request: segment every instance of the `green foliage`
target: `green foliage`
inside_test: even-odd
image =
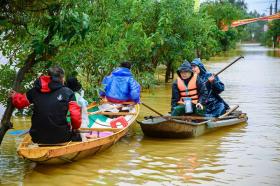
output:
[[[236,29],[231,29],[227,32],[220,31],[220,25],[221,21],[228,23],[233,20],[242,18],[244,10],[234,2],[208,2],[203,4],[200,13],[193,13],[193,0],[114,0],[106,0],[90,1],[84,0],[76,1],[72,0],[56,1],[34,1],[26,2],[15,0],[8,3],[3,1],[0,10],[0,33],[4,34],[0,39],[1,43],[0,48],[3,54],[9,58],[10,62],[5,68],[5,78],[1,79],[1,88],[8,89],[12,86],[8,81],[14,78],[17,69],[22,67],[28,56],[34,52],[38,61],[31,71],[26,74],[22,87],[22,92],[32,86],[32,81],[51,65],[61,65],[65,70],[67,76],[77,75],[85,90],[86,96],[90,101],[95,99],[98,95],[98,91],[102,88],[100,84],[104,76],[108,74],[124,60],[130,60],[133,64],[132,71],[144,89],[152,87],[157,83],[154,79],[155,68],[159,65],[165,65],[170,64],[175,70],[185,58],[191,61],[194,57],[208,58],[222,51],[233,47],[238,38],[239,34]],[[1,96],[1,101],[5,99],[5,92]],[[22,7],[14,6],[21,2]]]
[[[223,24],[225,24],[227,25],[231,23],[231,21],[236,20],[243,18],[246,14],[247,13],[243,10],[239,8],[234,4],[231,3],[227,1],[223,1],[217,2],[219,1],[212,2],[214,1],[209,1],[207,2],[202,4],[201,11],[206,13],[215,20],[220,29],[222,29]]]
[[[270,22],[268,26],[269,26],[269,30],[265,33],[262,39],[262,44],[269,46],[280,47],[279,41],[278,43],[276,38],[280,36],[280,20],[272,20],[274,21]]]
[[[258,22],[251,23],[244,26],[244,28],[240,34],[242,40],[248,42],[261,42],[264,35],[264,25],[268,23],[265,21],[256,21]],[[266,15],[260,15],[258,12],[254,11],[248,13],[246,18],[255,18],[264,16]]]
[[[13,86],[16,74],[20,68],[31,62],[26,59],[35,60],[35,65],[29,71],[24,74],[24,78],[22,82],[16,82],[21,84],[19,92],[23,92],[32,87],[34,79],[43,73],[52,63],[51,58],[53,58],[62,48],[71,47],[80,43],[85,36],[88,29],[88,19],[87,12],[75,3],[70,1],[64,1],[60,2],[50,1],[46,2],[42,1],[25,1],[16,0],[12,1],[1,1],[0,12],[0,34],[1,32],[0,41],[1,43],[0,48],[1,52],[9,59],[9,63],[4,65],[0,65],[1,75],[0,81],[1,85],[0,102],[6,105],[7,93]],[[61,65],[60,61],[55,63],[56,64]],[[82,1],[88,5],[87,1]]]
[[[11,69],[10,69],[9,65],[0,65],[0,72],[1,70],[0,77],[0,103],[4,105],[5,105],[7,95],[9,91],[9,88],[12,87],[13,80],[10,78],[15,76],[15,71]]]
[[[214,31],[216,37],[215,39],[217,40],[219,48],[223,51],[225,51],[235,47],[236,42],[240,39],[240,34],[238,33],[242,31],[242,30],[235,28],[230,28],[227,32],[221,31],[225,25],[230,25],[233,20],[238,20],[244,18],[245,18],[246,14],[245,10],[246,8],[246,3],[245,5],[243,1],[239,1],[232,0],[228,1],[219,1],[221,2],[215,1],[216,2],[209,1],[202,4],[201,11],[215,20],[215,22],[219,29]]]

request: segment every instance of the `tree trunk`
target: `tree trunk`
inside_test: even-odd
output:
[[[7,107],[5,111],[2,119],[0,125],[0,146],[1,144],[3,139],[6,132],[13,127],[11,122],[10,121],[14,107],[12,104],[11,98],[9,98],[7,102]],[[24,76],[32,67],[35,63],[36,62],[35,60],[36,54],[33,52],[34,53],[30,54],[25,62],[24,66],[18,71],[17,75],[12,88],[13,90],[18,91],[20,87],[20,85],[24,78]]]
[[[175,68],[171,67],[171,78],[173,81],[174,77],[174,69]]]
[[[169,83],[168,82],[170,78],[172,68],[171,70],[172,67],[170,66],[172,65],[171,62],[167,62],[167,65],[165,77],[165,83]]]
[[[41,61],[43,61],[49,58],[46,51],[45,55],[41,55],[44,56],[36,60],[36,53],[33,51],[27,58],[25,62],[23,67],[19,69],[18,74],[17,72],[16,78],[13,85],[12,89],[16,91],[18,91],[20,88],[21,83],[24,79],[25,74],[38,62]],[[0,146],[1,144],[3,139],[6,132],[13,127],[11,122],[10,121],[14,107],[12,104],[11,98],[9,98],[7,102],[7,107],[5,111],[2,119],[0,125]],[[48,45],[52,39],[55,33],[53,29],[54,29],[54,25],[52,24],[49,29],[49,32],[47,36],[44,40],[44,44]]]
[[[201,58],[201,50],[197,48],[196,50],[196,54],[197,58]]]

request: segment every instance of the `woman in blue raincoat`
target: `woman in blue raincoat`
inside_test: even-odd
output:
[[[119,103],[128,101],[132,101],[136,103],[140,103],[140,92],[141,88],[139,83],[135,80],[130,70],[131,66],[131,63],[127,62],[122,62],[124,63],[121,63],[120,67],[116,68],[110,75],[105,77],[102,82],[105,91],[102,91],[99,93],[101,97],[106,97],[108,101],[116,103]]]
[[[193,71],[199,75],[202,80],[206,83],[206,86],[208,91],[208,95],[206,101],[206,107],[205,116],[210,117],[217,117],[225,113],[225,112],[229,107],[227,103],[223,100],[219,94],[224,91],[224,85],[217,76],[215,76],[211,73],[207,71],[199,58],[195,58],[191,63]]]

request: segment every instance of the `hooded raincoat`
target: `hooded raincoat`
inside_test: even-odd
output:
[[[101,91],[99,95],[103,97],[106,96],[107,99],[112,102],[119,102],[132,101],[136,103],[140,103],[140,92],[141,88],[139,83],[134,79],[132,74],[130,70],[128,68],[122,67],[117,67],[111,74],[111,75],[105,77],[102,82],[105,91]]]
[[[176,115],[178,114],[174,113],[174,109],[175,109],[181,106],[177,104],[180,99],[180,92],[178,88],[177,81],[178,80],[175,80],[172,85],[172,90],[171,107],[172,115]],[[198,90],[198,94],[199,98],[198,97],[198,102],[205,106],[206,102],[207,94],[207,89],[201,78],[198,75],[197,79],[196,84]],[[178,77],[180,77],[180,72],[183,71],[188,71],[194,73],[192,71],[191,64],[187,61],[185,60],[183,64],[179,67],[177,71]],[[186,86],[187,86],[189,82],[193,76],[193,73],[192,75],[189,79],[183,80]]]
[[[32,123],[30,130],[30,134],[34,143],[50,144],[61,143],[69,141],[80,141],[81,139],[79,134],[73,132],[72,129],[78,129],[81,124],[81,110],[75,100],[75,96],[72,90],[66,87],[58,80],[49,76],[42,76],[36,80],[33,88],[29,90],[26,94],[15,93],[12,97],[12,103],[16,108],[21,109],[33,103],[33,114],[31,119]],[[67,120],[67,115],[71,114],[69,120]]]
[[[206,101],[206,116],[211,117],[217,117],[225,113],[226,109],[230,108],[229,107],[227,103],[223,100],[219,94],[224,91],[224,84],[220,81],[219,77],[216,76],[213,83],[208,82],[208,78],[213,75],[211,74],[213,73],[207,72],[207,71],[199,58],[197,58],[193,60],[191,64],[193,66],[198,66],[200,70],[200,74],[199,75],[203,81],[204,82],[205,82],[208,91],[208,95]]]

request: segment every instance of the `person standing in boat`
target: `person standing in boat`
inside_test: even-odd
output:
[[[141,88],[139,83],[135,80],[130,70],[131,68],[131,63],[126,61],[121,63],[120,67],[116,68],[110,75],[105,77],[102,82],[102,84],[104,87],[104,91],[100,91],[100,93],[99,93],[101,97],[106,97],[107,100],[111,102],[118,103],[127,102],[131,101],[136,103],[140,103],[140,92]]]
[[[73,91],[68,88],[64,86],[64,70],[61,68],[56,66],[48,68],[48,75],[44,75],[39,77],[34,83],[34,87],[25,94],[18,93],[14,91],[11,91],[10,95],[12,99],[12,103],[16,108],[21,109],[30,105],[33,104],[33,113],[31,121],[30,135],[34,143],[47,144],[54,144],[61,143],[69,141],[81,141],[81,136],[77,133],[75,133],[73,129],[77,129],[80,128],[81,122],[81,110],[79,106],[75,100],[75,96]],[[69,115],[69,119],[67,119],[67,115]]]
[[[223,100],[219,94],[224,91],[224,85],[220,80],[218,76],[214,76],[212,73],[208,72],[207,71],[199,58],[197,58],[192,61],[191,65],[194,73],[198,74],[206,85],[208,92],[208,93],[206,101],[206,107],[205,116],[210,117],[217,117],[225,113],[225,112],[229,107],[227,103]]]
[[[177,69],[178,78],[173,82],[172,87],[171,109],[171,115],[174,116],[178,116],[186,114],[186,101],[187,99],[190,103],[190,112],[187,113],[195,113],[199,114],[199,111],[203,110],[203,106],[205,103],[207,96],[207,89],[205,85],[201,79],[197,74],[193,73],[191,65],[186,59],[181,66]]]

